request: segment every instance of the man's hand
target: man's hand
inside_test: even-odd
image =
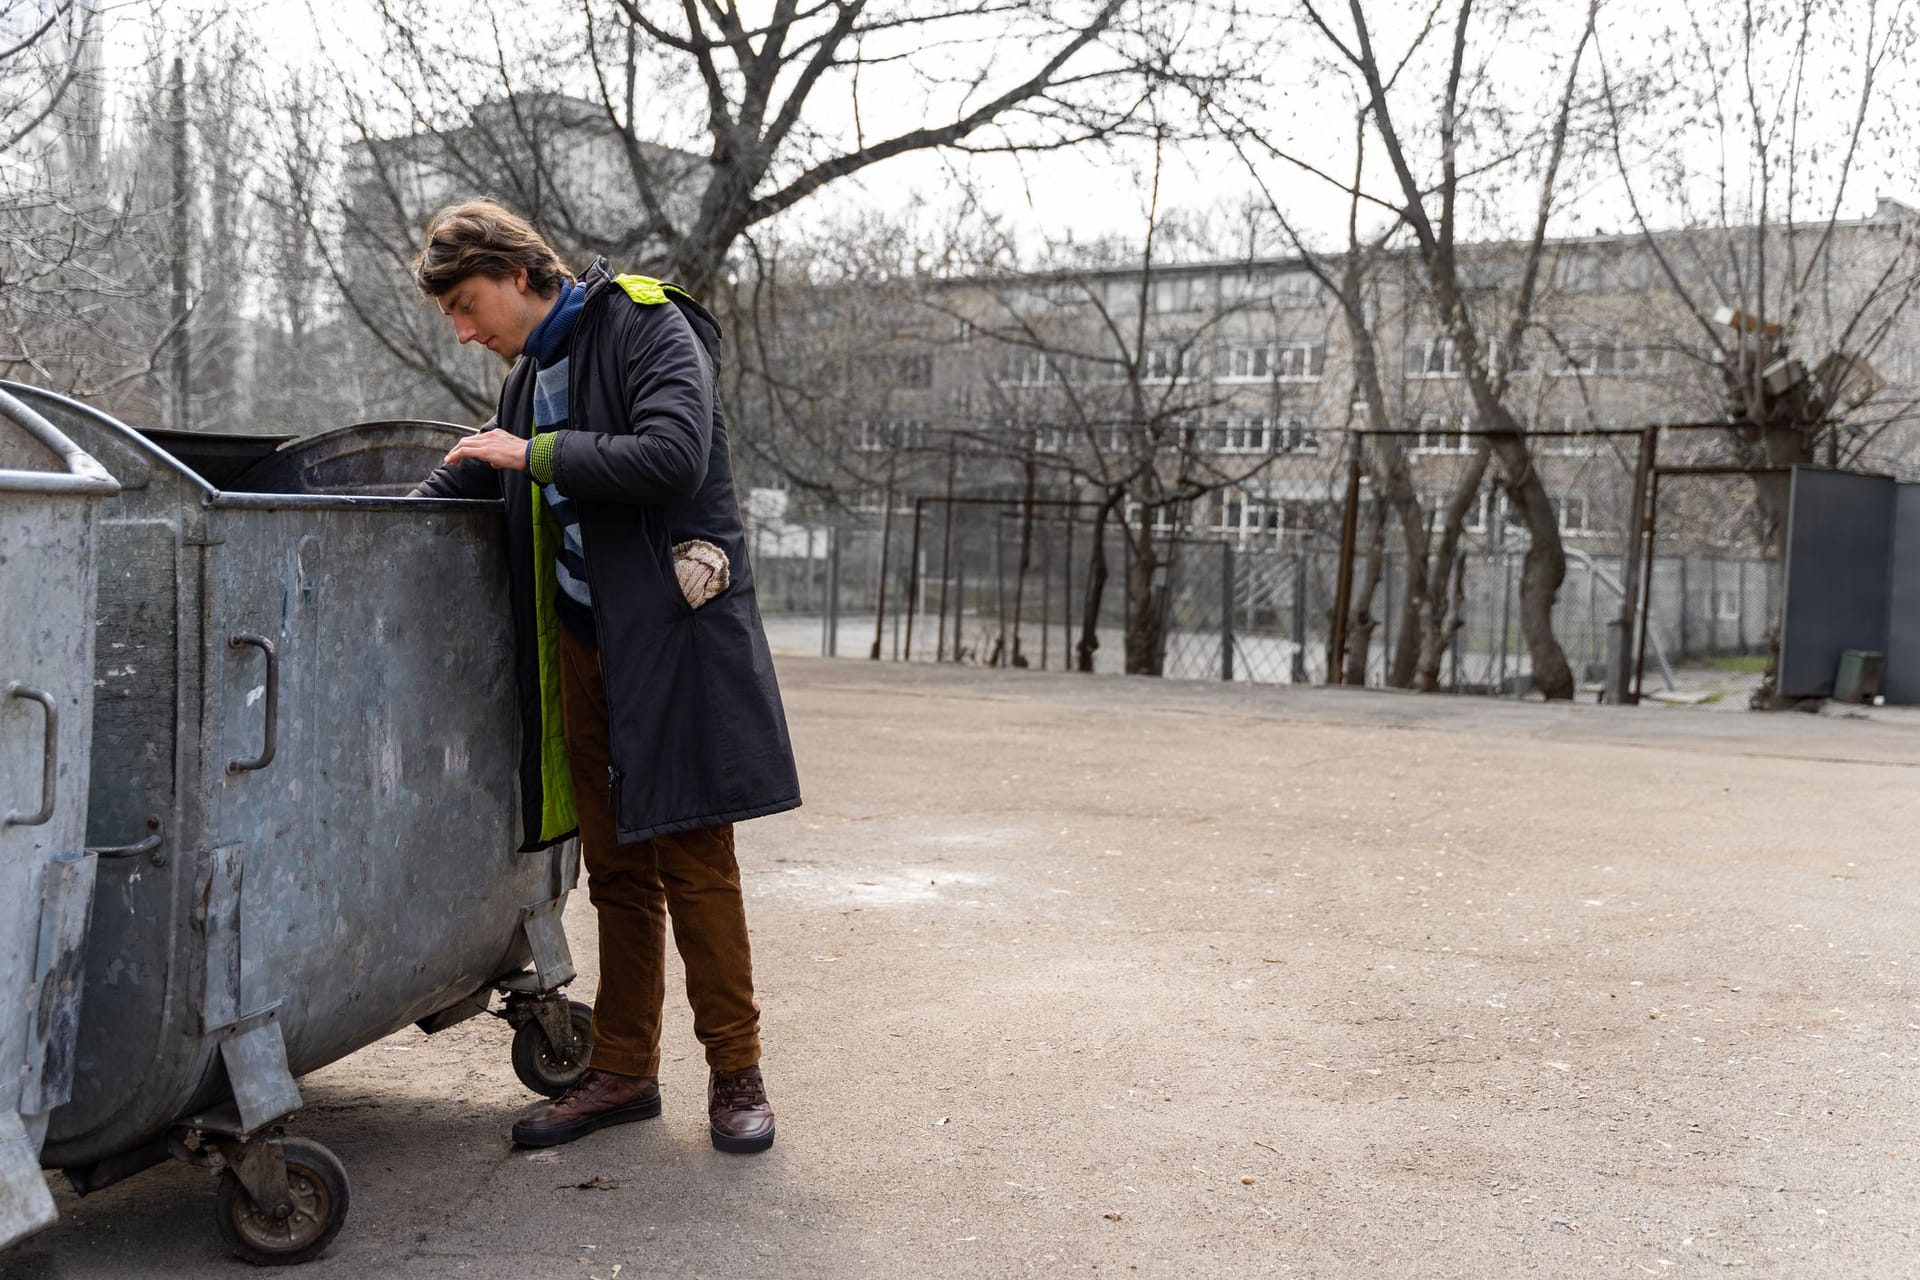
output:
[[[450,465],[469,459],[478,459],[497,469],[525,471],[526,467],[527,440],[504,430],[496,428],[461,439],[445,457],[444,462]]]

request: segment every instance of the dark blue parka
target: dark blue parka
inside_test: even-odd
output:
[[[762,624],[733,480],[724,419],[716,394],[721,330],[709,312],[676,287],[638,276],[614,277],[601,259],[583,275],[587,296],[570,345],[569,428],[556,436],[551,479],[579,513],[608,705],[614,818],[622,842],[768,815],[799,806],[800,795],[787,727]],[[553,558],[560,532],[529,475],[470,460],[437,470],[418,491],[424,496],[504,498],[522,732],[521,793],[526,848],[541,847],[573,833],[572,789],[560,727]],[[731,561],[728,589],[695,611],[681,593],[671,559],[674,544],[696,538],[719,545]],[[512,366],[500,396],[496,424],[524,437],[533,430],[534,361],[524,355]]]

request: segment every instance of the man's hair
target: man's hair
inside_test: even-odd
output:
[[[463,280],[476,275],[498,278],[509,277],[522,268],[526,271],[529,287],[543,296],[554,294],[574,277],[549,244],[527,221],[494,201],[476,200],[449,206],[437,211],[427,223],[425,244],[412,265],[415,282],[425,296],[438,298]]]

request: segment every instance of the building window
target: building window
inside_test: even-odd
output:
[[[1172,533],[1175,528],[1171,505],[1161,505],[1154,508],[1152,515],[1152,529],[1157,533]],[[1127,524],[1138,526],[1143,506],[1138,501],[1127,501],[1124,506],[1124,519]]]
[[[1142,376],[1147,380],[1170,381],[1196,377],[1199,372],[1200,361],[1196,353],[1178,343],[1156,343],[1148,346],[1144,354]]]
[[[1512,522],[1512,513],[1505,493],[1494,489],[1488,489],[1481,493],[1478,500],[1466,515],[1462,527],[1465,532],[1484,535],[1494,528]],[[1443,496],[1436,496],[1433,503],[1434,509],[1443,509],[1448,499]]]
[[[1553,270],[1553,284],[1559,290],[1572,293],[1593,292],[1601,285],[1601,255],[1593,250],[1568,247],[1562,250],[1555,260]]]
[[[1590,457],[1599,453],[1600,439],[1597,435],[1555,435],[1537,437],[1536,451],[1544,456],[1573,457]],[[1548,417],[1546,421],[1548,428],[1559,431],[1597,431],[1605,428],[1611,424],[1591,422],[1583,416],[1567,413]]]
[[[1149,297],[1151,310],[1156,313],[1169,314],[1204,309],[1210,298],[1209,279],[1204,276],[1157,277],[1153,282]]]
[[[1322,300],[1323,289],[1320,281],[1311,271],[1293,270],[1275,273],[1266,269],[1229,270],[1219,277],[1222,304],[1264,304],[1279,308],[1304,308],[1318,306]]]
[[[1298,308],[1317,306],[1321,302],[1322,288],[1320,280],[1309,271],[1301,270],[1281,274],[1275,281],[1272,299],[1275,306]]]
[[[1531,361],[1529,352],[1523,344],[1514,349],[1510,372],[1525,372],[1531,369]],[[1495,336],[1488,342],[1489,364],[1490,369],[1497,366],[1504,347],[1504,339]]]
[[[883,355],[869,358],[868,373],[875,381],[899,387],[922,389],[931,387],[934,378],[931,354]]]
[[[1411,378],[1442,377],[1458,376],[1461,371],[1460,358],[1451,339],[1442,337],[1410,342],[1406,351],[1406,375]]]
[[[1001,380],[1004,385],[1027,387],[1045,386],[1054,381],[1052,364],[1046,353],[1038,351],[1023,351],[1009,354],[1001,364]]]
[[[1668,351],[1663,347],[1641,347],[1621,345],[1616,347],[1615,368],[1621,374],[1663,373],[1666,369]]]
[[[1420,418],[1419,433],[1415,440],[1415,453],[1431,453],[1465,454],[1471,451],[1471,439],[1459,418],[1450,415],[1426,414]]]
[[[1325,363],[1325,344],[1296,343],[1283,345],[1278,349],[1275,359],[1275,376],[1282,381],[1309,381],[1318,379],[1323,375]]]
[[[1269,343],[1251,344],[1230,344],[1226,349],[1221,381],[1266,381],[1272,374],[1274,349]]]
[[[1266,414],[1232,414],[1226,418],[1219,429],[1219,448],[1221,452],[1239,454],[1266,454],[1270,449],[1270,421]]]
[[[1610,339],[1590,337],[1575,337],[1557,344],[1551,371],[1560,376],[1599,376],[1656,374],[1666,371],[1668,353],[1664,348],[1628,345]]]
[[[1280,453],[1318,454],[1320,447],[1320,433],[1301,415],[1287,415],[1282,420],[1279,431],[1277,445]]]
[[[854,448],[856,452],[874,453],[921,449],[926,447],[927,424],[921,421],[901,420],[859,420],[854,425]]]
[[[1565,494],[1554,502],[1558,526],[1563,534],[1580,534],[1592,532],[1590,503],[1586,494]]]
[[[1284,503],[1244,492],[1237,488],[1231,487],[1214,492],[1206,501],[1206,527],[1210,532],[1234,536],[1244,541],[1259,536],[1277,538],[1285,527]]]
[[[1321,343],[1290,343],[1277,346],[1266,343],[1230,343],[1220,350],[1220,380],[1240,382],[1289,381],[1314,381],[1323,376],[1325,367],[1325,345]]]
[[[1273,291],[1273,277],[1270,272],[1259,270],[1237,270],[1226,272],[1219,277],[1220,296],[1224,305],[1265,302]]]
[[[1610,342],[1577,337],[1563,342],[1556,346],[1553,372],[1559,376],[1611,374],[1614,370],[1614,345]]]

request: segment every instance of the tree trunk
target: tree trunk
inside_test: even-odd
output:
[[[1495,444],[1509,479],[1508,489],[1519,501],[1531,540],[1523,562],[1520,590],[1520,622],[1531,656],[1533,685],[1547,700],[1572,700],[1576,689],[1573,673],[1552,628],[1552,608],[1567,571],[1557,515],[1524,441],[1515,436],[1498,438]]]
[[[1419,646],[1411,688],[1426,693],[1439,689],[1441,668],[1458,621],[1458,606],[1451,606],[1446,594],[1448,583],[1453,583],[1458,596],[1460,565],[1459,543],[1466,516],[1478,498],[1490,460],[1490,453],[1484,441],[1475,451],[1465,475],[1461,478],[1441,515],[1437,542],[1426,570],[1427,591],[1422,596],[1419,612]]]
[[[1814,437],[1796,426],[1754,428],[1744,427],[1736,430],[1736,446],[1755,466],[1772,468],[1814,464],[1814,453]],[[1760,541],[1778,557],[1784,557],[1791,486],[1790,475],[1753,475],[1757,529]]]
[[[1023,650],[1021,630],[1025,585],[1031,567],[1034,524],[1034,505],[1037,467],[1031,449],[1025,459],[1025,479],[1021,525],[1021,540],[1016,575],[1012,629],[1012,654],[1011,665],[1017,668],[1026,668],[1029,664]],[[1043,602],[1042,611],[1044,617],[1045,607]]]
[[[1378,624],[1371,607],[1373,598],[1380,586],[1385,565],[1387,508],[1384,503],[1374,502],[1369,513],[1369,539],[1366,567],[1362,583],[1355,593],[1348,626],[1346,651],[1342,664],[1342,683],[1353,686],[1364,686],[1373,633]]]
[[[1402,617],[1387,678],[1388,687],[1413,688],[1420,657],[1422,620],[1427,610],[1430,578],[1428,567],[1430,540],[1426,520],[1401,458],[1398,473],[1387,486],[1389,498],[1399,516],[1403,542],[1406,549],[1406,580],[1403,586]]]
[[[1089,557],[1088,576],[1084,598],[1081,634],[1076,646],[1076,666],[1078,671],[1090,674],[1094,672],[1094,656],[1099,646],[1098,631],[1100,611],[1105,587],[1109,573],[1104,542],[1107,522],[1124,495],[1124,490],[1111,490],[1097,509],[1092,528],[1092,545]]]
[[[1129,605],[1124,641],[1126,674],[1159,676],[1163,673],[1162,634],[1164,627],[1163,611],[1154,589],[1154,576],[1161,559],[1153,542],[1152,509],[1142,505],[1137,530],[1127,527],[1131,548],[1125,583]]]

